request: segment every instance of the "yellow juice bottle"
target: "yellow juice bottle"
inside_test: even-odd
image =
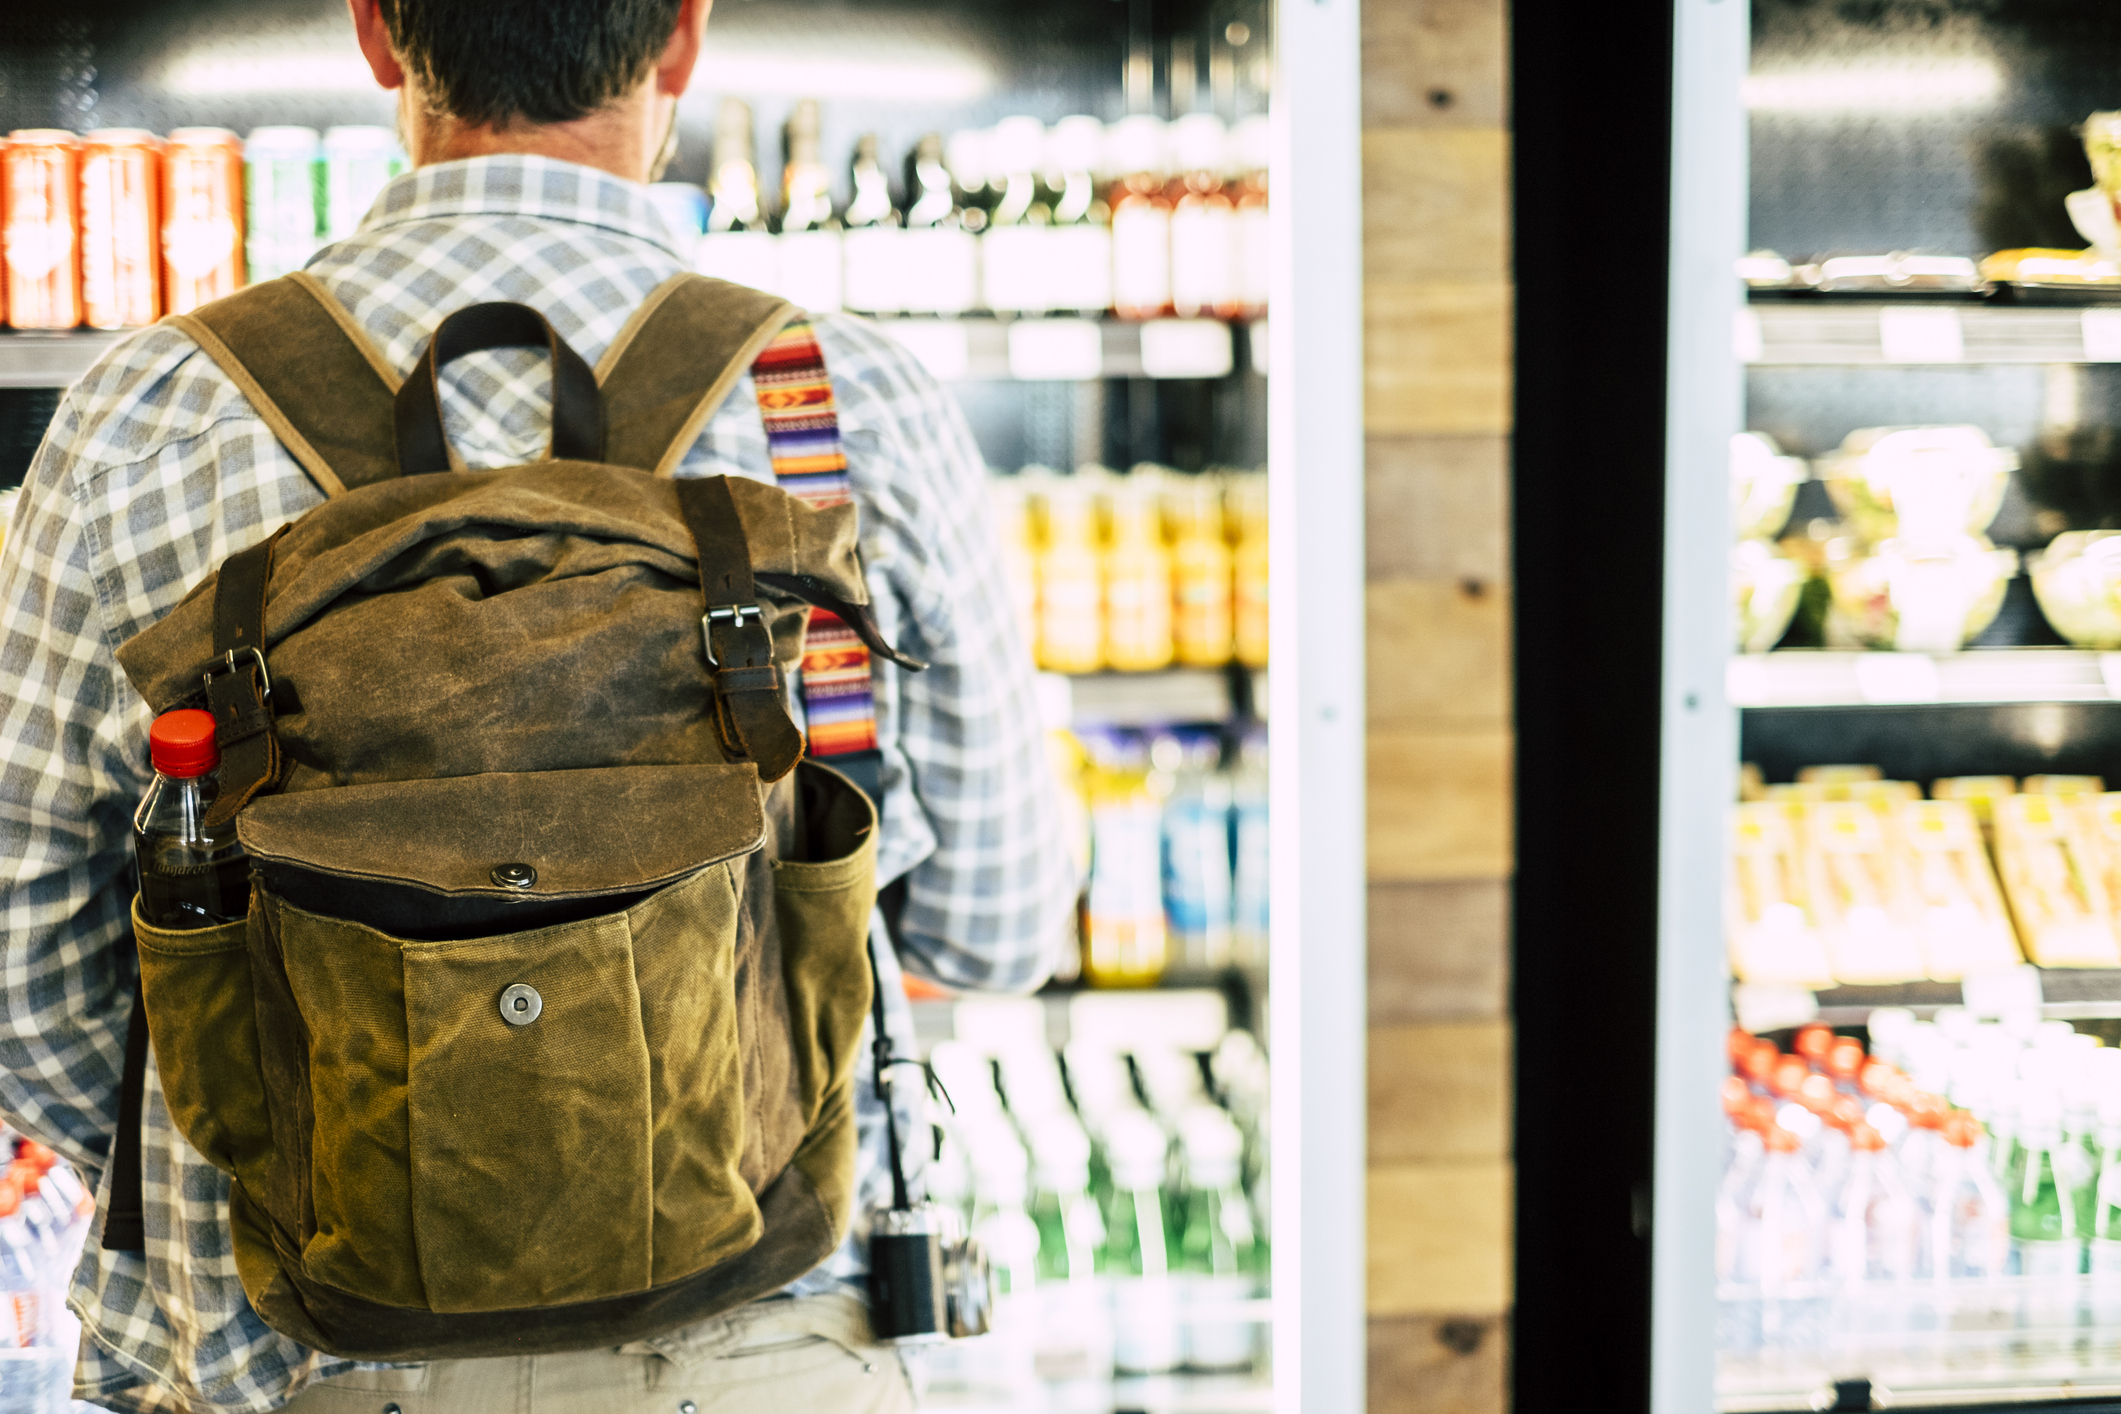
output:
[[[1032,489],[1047,478],[1039,468],[1027,467],[1020,474],[990,476],[988,482],[1002,562],[1011,597],[1028,644],[1038,642],[1037,541],[1031,507]]]
[[[1138,747],[1098,741],[1091,748],[1097,761],[1086,774],[1093,851],[1084,905],[1084,978],[1097,987],[1150,986],[1160,980],[1168,961],[1168,938],[1162,891],[1161,834],[1162,794]]]
[[[1108,531],[1104,563],[1104,592],[1107,664],[1120,671],[1148,671],[1168,667],[1173,659],[1171,554],[1163,539],[1158,491],[1160,478],[1154,472],[1139,467],[1125,478],[1112,478],[1106,496]]]
[[[1233,637],[1232,553],[1225,536],[1220,478],[1207,475],[1171,478],[1166,484],[1165,513],[1171,548],[1173,591],[1173,636],[1176,661],[1187,666],[1217,667],[1230,661]]]
[[[1231,476],[1225,509],[1233,542],[1234,647],[1237,660],[1249,668],[1266,668],[1268,661],[1268,544],[1266,476],[1262,472]]]
[[[1080,476],[1055,476],[1042,483],[1043,537],[1036,559],[1038,587],[1036,655],[1040,667],[1058,673],[1091,673],[1106,666],[1103,602],[1103,557],[1091,478]]]

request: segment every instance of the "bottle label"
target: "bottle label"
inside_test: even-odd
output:
[[[1117,1368],[1130,1373],[1151,1374],[1170,1372],[1179,1364],[1178,1309],[1170,1278],[1159,1276],[1117,1279],[1113,1294],[1114,1363]]]
[[[1095,312],[1107,309],[1113,300],[1113,258],[1110,232],[1101,226],[1079,225],[1052,229],[1048,241],[1050,296],[1054,309],[1075,312]]]
[[[956,228],[936,228],[903,232],[902,249],[906,252],[907,287],[904,293],[904,308],[911,313],[958,314],[976,307],[978,296],[978,241],[972,234]]]
[[[1172,215],[1170,229],[1172,302],[1175,314],[1184,317],[1227,310],[1236,303],[1234,214],[1225,203],[1184,201]]]
[[[1123,202],[1113,215],[1113,306],[1126,313],[1153,314],[1164,311],[1171,303],[1171,228],[1168,210],[1146,202]]]
[[[1271,275],[1271,236],[1267,210],[1264,206],[1246,205],[1237,212],[1237,281],[1238,303],[1249,313],[1263,313],[1268,306]]]
[[[848,309],[871,313],[902,313],[907,307],[912,281],[905,233],[889,227],[869,227],[846,232],[844,239],[844,303]]]
[[[1045,227],[1011,226],[992,229],[981,238],[983,287],[988,308],[1006,312],[1040,313],[1058,306],[1053,297],[1051,261],[1052,233]]]

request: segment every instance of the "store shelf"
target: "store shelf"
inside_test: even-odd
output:
[[[1910,300],[1906,301],[1792,302],[1751,305],[1738,311],[1733,335],[1739,360],[1754,365],[2049,364],[2121,361],[2121,308],[2011,308]]]
[[[1048,719],[1080,727],[1139,727],[1175,723],[1223,722],[1244,714],[1264,721],[1268,687],[1265,671],[1174,668],[1146,673],[1105,673],[1073,676],[1041,675],[1055,700],[1047,709]],[[1248,678],[1249,701],[1239,702]]]
[[[48,332],[22,331],[0,332],[0,388],[66,387],[80,377],[103,354],[130,331],[73,330]]]
[[[1878,705],[2105,702],[2121,700],[2121,655],[2065,649],[1985,649],[1944,655],[1793,650],[1732,657],[1726,671],[1726,692],[1732,705],[1745,708],[1829,707]]]
[[[938,1041],[960,1041],[981,1050],[999,1051],[1042,1033],[1046,1043],[1058,1050],[1074,1039],[1106,1044],[1114,1051],[1124,1051],[1144,1037],[1155,1037],[1159,1044],[1186,1050],[1210,1050],[1231,1026],[1230,1002],[1224,992],[1208,985],[1167,986],[1135,990],[1053,991],[1032,998],[983,995],[951,1000],[925,1000],[912,1003],[916,1036],[924,1048]]]

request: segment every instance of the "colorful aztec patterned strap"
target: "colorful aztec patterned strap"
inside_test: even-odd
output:
[[[755,359],[752,372],[773,468],[780,488],[818,508],[844,503],[850,499],[847,469],[830,381],[811,324],[801,320],[786,327]],[[879,749],[869,650],[839,617],[823,609],[812,609],[801,672],[808,731],[808,755],[821,758],[841,757]]]

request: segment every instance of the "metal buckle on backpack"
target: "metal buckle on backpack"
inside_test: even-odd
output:
[[[271,676],[262,650],[254,646],[236,650],[230,650],[224,655],[225,661],[211,665],[202,676],[202,683],[210,692],[212,680],[217,676],[237,671],[240,658],[247,657],[255,661],[262,683],[261,699],[269,701],[273,690]]]
[[[701,621],[706,658],[710,665],[717,668],[721,666],[713,647],[712,630],[718,621],[741,629],[747,616],[757,626],[764,628],[763,611],[757,603],[741,605],[710,607]]]

